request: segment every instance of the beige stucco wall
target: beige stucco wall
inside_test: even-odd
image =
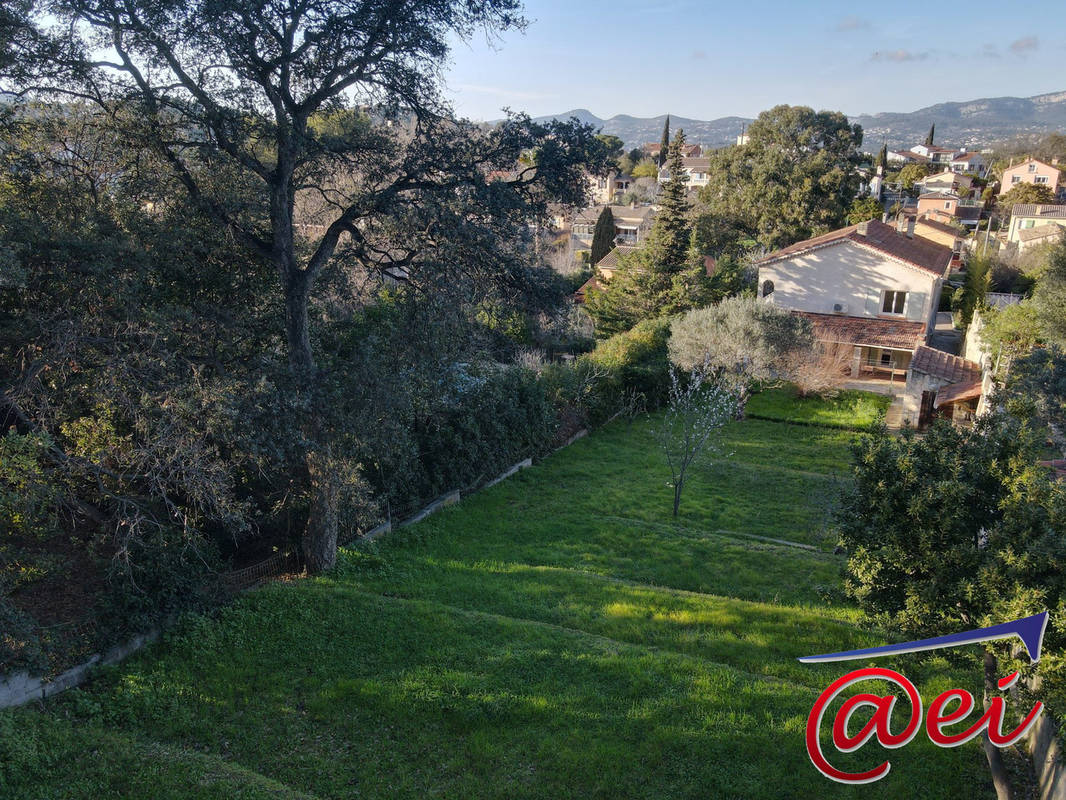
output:
[[[1060,177],[1060,171],[1055,167],[1031,160],[1004,170],[1001,180],[1000,196],[1021,183],[1035,183],[1037,175],[1049,178],[1045,185],[1054,192],[1057,188]],[[1035,171],[1030,172],[1029,164],[1035,165]],[[1020,179],[1016,183],[1013,179],[1015,175]]]
[[[768,299],[776,305],[789,309],[832,315],[834,303],[847,304],[846,315],[854,317],[900,319],[895,315],[880,314],[884,291],[904,291],[908,293],[903,318],[913,321],[925,321],[928,330],[934,326],[942,279],[846,240],[833,245],[759,267],[759,291],[767,279],[774,282],[774,292]]]
[[[1066,229],[1066,219],[1051,219],[1035,217],[1030,217],[1018,215],[1012,215],[1008,232],[1008,241],[1012,243],[1021,243],[1020,234],[1022,222],[1028,220],[1032,220],[1034,224],[1027,227],[1031,228],[1041,226],[1048,224],[1054,224]]]

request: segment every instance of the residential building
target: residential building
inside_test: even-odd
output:
[[[926,164],[930,162],[930,158],[918,154],[909,150],[890,150],[887,151],[887,162],[900,164],[917,163]]]
[[[610,205],[615,225],[615,242],[621,244],[637,244],[643,241],[651,227],[656,211],[650,206],[632,206]],[[596,222],[603,208],[601,204],[581,210],[575,217],[572,229],[573,234],[582,244],[591,245]]]
[[[1004,171],[1001,180],[1000,195],[1006,194],[1013,187],[1023,183],[1046,186],[1056,195],[1060,192],[1061,171],[1056,167],[1034,159],[1029,159],[1017,165],[1013,165]]]
[[[606,176],[589,176],[590,191],[594,202],[601,204],[615,203],[619,201],[624,194],[630,190],[632,178],[619,172],[611,170]]]
[[[921,192],[926,193],[942,192],[958,194],[963,191],[967,192],[972,189],[973,179],[968,175],[954,171],[949,169],[927,177],[917,182]]]
[[[926,145],[922,144],[910,148],[911,152],[928,159],[929,163],[936,165],[950,165],[956,156],[961,154],[962,151],[955,149],[941,147],[933,145]]]
[[[1032,242],[1034,238],[1031,234],[1036,229],[1051,225],[1062,228],[1066,228],[1066,205],[1038,204],[1017,204],[1013,206],[1007,237],[1008,243],[1020,245],[1023,241]],[[1050,232],[1045,230],[1045,234]]]
[[[987,171],[987,166],[984,158],[980,153],[974,152],[963,152],[955,156],[951,162],[951,169],[956,172],[970,174],[983,178]]]
[[[619,258],[640,249],[637,246],[620,245],[615,247],[595,264],[596,273],[604,280],[610,280],[619,267]]]
[[[943,222],[928,214],[924,214],[914,219],[913,234],[943,246],[951,248],[952,252],[952,264],[955,265],[962,253],[962,243],[966,233],[965,229],[956,223]]]
[[[683,167],[689,178],[688,187],[699,187],[706,186],[709,181],[709,173],[710,159],[703,157],[688,157],[683,160]]]
[[[918,424],[922,399],[918,381],[908,392],[912,360],[927,343],[936,325],[941,289],[952,259],[952,248],[877,221],[868,221],[798,243],[771,254],[759,261],[759,297],[804,316],[812,322],[816,340],[824,347],[851,348],[850,377],[870,389],[898,396],[901,419]]]

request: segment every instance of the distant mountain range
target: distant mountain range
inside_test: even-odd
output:
[[[884,140],[892,147],[908,147],[924,140],[930,126],[936,124],[936,142],[947,146],[984,147],[1022,135],[1039,134],[1066,130],[1066,91],[1026,98],[1008,97],[978,99],[966,102],[947,102],[906,113],[888,112],[850,118],[864,129],[864,149],[875,152]],[[574,117],[621,138],[628,149],[660,140],[666,115],[644,118],[622,115],[601,119],[585,109],[577,109],[560,114],[537,118],[541,121]],[[752,119],[734,116],[705,121],[671,116],[671,130],[684,129],[688,141],[710,147],[718,147],[733,143]]]

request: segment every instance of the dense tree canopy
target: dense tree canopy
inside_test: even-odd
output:
[[[1008,215],[1012,212],[1014,204],[1051,204],[1055,202],[1054,192],[1047,186],[1024,182],[1013,187],[997,199],[997,206],[1001,213]]]
[[[484,31],[491,35],[524,25],[517,0],[407,4],[166,2],[57,2],[51,10],[60,20],[50,58],[38,71],[38,83],[94,102],[126,144],[146,148],[173,176],[198,210],[225,225],[243,247],[273,265],[283,298],[281,321],[297,392],[304,396],[293,419],[305,431],[307,480],[317,487],[304,550],[312,569],[331,564],[337,510],[328,510],[335,453],[323,425],[321,370],[314,353],[312,298],[327,269],[339,267],[373,276],[402,275],[414,285],[438,288],[442,280],[481,282],[485,289],[511,295],[528,291],[526,256],[509,244],[528,222],[544,215],[548,202],[583,203],[585,168],[597,173],[606,167],[606,147],[586,125],[555,123],[540,125],[516,116],[488,132],[453,118],[440,93],[440,66],[451,42]],[[101,46],[112,48],[113,57],[91,60]],[[532,155],[516,172],[522,154]],[[228,190],[234,180],[243,193]]]
[[[742,147],[730,147],[712,152],[710,157],[709,182],[699,193],[705,212],[721,222],[723,231],[732,231],[731,239],[751,237],[767,248],[776,248],[841,226],[845,223],[847,211],[858,190],[858,178],[855,168],[860,159],[861,127],[850,124],[844,114],[837,112],[816,112],[806,107],[781,105],[762,113],[748,129],[748,143]]]

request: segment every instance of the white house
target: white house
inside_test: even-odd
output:
[[[873,220],[794,244],[759,261],[759,297],[807,317],[812,323],[816,340],[827,346],[852,348],[851,377],[868,381],[867,388],[902,397],[903,419],[918,424],[921,396],[907,396],[906,387],[914,354],[926,344],[935,326],[942,286],[952,260],[951,248]]]

